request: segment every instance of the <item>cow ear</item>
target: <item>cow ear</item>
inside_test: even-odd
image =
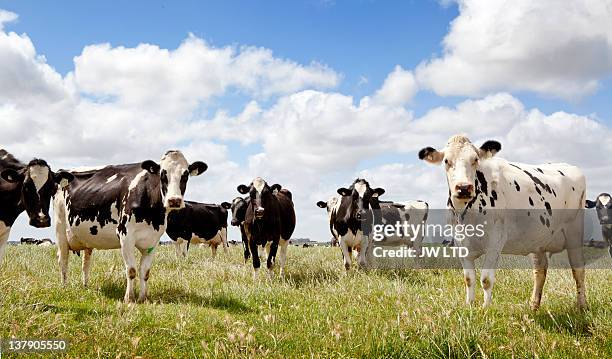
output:
[[[327,208],[327,203],[323,201],[318,201],[317,204],[318,207],[321,208]]]
[[[487,140],[480,148],[479,154],[481,158],[490,158],[494,156],[499,152],[501,151],[501,145],[499,142],[492,140]]]
[[[237,187],[237,191],[242,194],[247,194],[249,191],[249,187],[243,184],[242,184]]]
[[[343,196],[347,196],[351,195],[352,191],[346,188],[339,188],[337,191],[337,193]]]
[[[58,172],[54,174],[54,181],[58,184],[59,184],[60,188],[65,188],[73,179],[74,181],[74,177],[71,173],[64,171],[58,171]]]
[[[282,187],[280,184],[274,184],[271,186],[271,190],[272,192],[276,191],[280,191]]]
[[[594,201],[588,200],[588,198],[585,202],[585,208],[594,208],[596,206],[596,202]]]
[[[8,182],[12,183],[21,182],[25,177],[22,171],[17,171],[11,168],[3,170],[0,174],[1,178]]]
[[[227,202],[222,202],[221,205],[222,208],[229,209],[231,208],[231,203]]]
[[[206,163],[200,161],[196,161],[189,165],[188,170],[189,168],[190,176],[197,176],[201,174],[206,171],[208,167]]]
[[[438,151],[435,149],[431,147],[428,147],[421,149],[418,154],[418,158],[421,160],[424,160],[430,163],[435,164],[440,164],[444,157],[444,152],[442,151]]]
[[[160,165],[155,162],[156,161],[151,160],[147,160],[141,163],[141,168],[146,170],[150,173],[153,174],[159,174],[160,169]]]
[[[376,198],[384,194],[385,192],[386,191],[382,188],[377,188],[373,190],[373,192],[372,197]]]

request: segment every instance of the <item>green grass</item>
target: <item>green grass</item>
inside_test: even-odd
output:
[[[150,304],[122,304],[125,286],[124,271],[119,251],[94,251],[90,288],[83,288],[80,282],[80,258],[71,255],[68,286],[61,287],[54,248],[10,246],[0,272],[0,338],[67,338],[71,348],[65,357],[279,357],[434,357],[443,358],[486,357],[612,358],[612,270],[587,270],[589,310],[583,313],[575,310],[575,287],[569,270],[550,270],[540,311],[532,314],[528,306],[532,280],[530,270],[498,270],[492,307],[483,310],[481,289],[477,293],[477,307],[465,307],[461,270],[352,271],[345,276],[339,248],[289,248],[286,280],[268,279],[263,270],[257,282],[253,280],[251,265],[242,264],[241,247],[231,247],[228,256],[221,253],[215,262],[211,261],[209,248],[192,248],[186,260],[177,259],[171,247],[159,247],[151,274]]]

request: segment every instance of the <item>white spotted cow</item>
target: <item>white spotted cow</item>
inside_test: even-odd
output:
[[[379,201],[377,196],[370,196],[370,205],[372,208],[379,207],[381,218],[379,218],[380,224],[387,225],[394,225],[398,223],[418,224],[425,223],[427,219],[429,206],[425,201],[416,200],[403,202]],[[338,211],[343,196],[339,194],[330,197],[327,201],[321,201],[317,202],[317,207],[327,209],[330,230],[335,242],[340,242],[340,236],[335,225],[336,220],[335,215]],[[385,237],[382,241],[376,242],[376,245],[383,246],[390,246],[405,245],[415,249],[416,253],[421,252],[423,238],[422,231],[409,237]],[[355,248],[361,254],[361,244],[356,246],[347,248],[350,264],[352,255],[352,248]],[[345,269],[346,267],[346,257],[345,259]]]
[[[70,184],[57,192],[54,199],[54,221],[56,230],[59,262],[62,282],[66,284],[69,251],[84,251],[82,267],[83,271],[83,284],[87,285],[91,263],[92,249],[120,249],[124,261],[127,284],[124,301],[131,302],[135,300],[136,250],[141,253],[139,272],[140,286],[139,302],[145,301],[147,297],[147,284],[155,250],[164,231],[168,213],[184,207],[184,196],[189,176],[198,176],[207,169],[207,165],[199,161],[189,164],[180,151],[168,151],[162,158],[160,164],[150,160],[139,163],[119,165],[112,165],[87,171],[72,172],[74,179]]]
[[[448,208],[457,223],[476,224],[484,218],[487,224],[484,237],[465,239],[459,243],[469,250],[468,256],[462,260],[466,289],[466,303],[473,304],[476,280],[475,261],[479,256],[484,256],[480,281],[484,291],[484,306],[490,305],[495,278],[495,271],[501,254],[531,255],[534,269],[534,286],[531,299],[531,307],[534,311],[540,307],[542,291],[548,266],[547,253],[555,253],[567,250],[570,264],[577,289],[577,306],[586,307],[584,258],[582,251],[583,215],[586,187],[585,178],[578,168],[567,164],[554,164],[532,165],[509,162],[494,155],[501,150],[501,143],[487,140],[480,148],[475,147],[466,136],[457,135],[450,138],[444,150],[436,150],[430,147],[424,148],[419,152],[419,158],[433,164],[444,164],[449,190]]]
[[[609,246],[609,253],[612,258],[612,196],[608,193],[601,193],[594,201],[586,200],[586,208],[596,208],[597,215],[600,223],[603,237],[607,242]]]
[[[352,248],[358,251],[358,262],[360,267],[365,267],[366,263],[366,256],[368,249],[369,237],[376,215],[380,216],[380,208],[378,197],[385,193],[385,190],[381,188],[372,189],[369,184],[365,179],[358,178],[347,188],[339,188],[336,192],[341,196],[331,209],[330,216],[330,229],[334,237],[338,238],[343,255],[345,269],[349,271],[352,260]]]
[[[58,185],[65,185],[74,178],[71,174],[61,171],[54,173],[46,161],[39,159],[32,160],[27,165],[19,161],[7,151],[0,149],[0,265],[2,263],[11,228],[19,215],[25,211],[29,218],[29,225],[39,228],[50,227],[49,205]]]

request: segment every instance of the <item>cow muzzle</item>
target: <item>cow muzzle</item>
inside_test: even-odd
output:
[[[30,219],[29,224],[34,227],[37,228],[46,228],[50,226],[50,217],[48,216],[43,216],[45,217],[32,218]]]
[[[364,210],[358,210],[356,214],[356,219],[359,221],[365,221],[367,218],[367,212]]]
[[[474,187],[472,184],[459,184],[455,186],[455,197],[458,199],[470,199],[473,197]]]
[[[231,225],[234,226],[239,226],[240,222],[236,219],[232,219],[231,221]]]
[[[257,219],[261,219],[264,215],[264,208],[262,207],[257,207],[255,210],[255,218]]]
[[[183,207],[184,203],[183,204],[183,199],[179,197],[173,197],[167,199],[167,203],[166,207],[171,210],[175,209],[179,209]]]

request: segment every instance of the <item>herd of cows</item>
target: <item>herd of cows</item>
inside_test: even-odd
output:
[[[158,163],[149,159],[143,162],[86,169],[53,171],[46,161],[36,158],[25,165],[5,150],[0,150],[0,259],[1,264],[11,227],[21,212],[27,212],[31,227],[50,227],[49,208],[52,202],[61,280],[66,284],[69,252],[82,252],[83,283],[87,286],[93,249],[120,249],[125,266],[126,285],[125,302],[135,301],[135,279],[140,278],[139,302],[146,300],[148,282],[155,251],[164,232],[176,243],[178,255],[185,255],[190,243],[209,243],[215,255],[218,246],[227,247],[227,211],[231,211],[231,225],[240,227],[245,261],[251,258],[255,274],[261,265],[260,251],[265,248],[266,267],[272,272],[278,254],[281,277],[284,272],[289,241],[296,225],[296,216],[291,192],[278,184],[270,185],[260,177],[237,187],[239,194],[231,203],[209,204],[186,201],[184,197],[189,177],[202,175],[208,166],[200,161],[189,163],[180,151],[167,151]],[[500,142],[488,141],[476,148],[466,136],[458,135],[450,138],[444,149],[424,148],[418,154],[419,159],[444,167],[447,180],[449,221],[458,224],[475,224],[485,216],[491,229],[477,241],[462,241],[470,255],[461,258],[466,290],[466,302],[471,305],[475,298],[476,274],[474,261],[480,257],[484,259],[479,282],[484,292],[484,306],[491,304],[496,268],[501,254],[531,255],[533,265],[534,285],[530,305],[535,311],[539,306],[548,266],[548,255],[566,250],[577,289],[577,305],[585,308],[585,265],[583,257],[582,233],[583,223],[582,210],[585,206],[597,208],[604,238],[609,242],[612,256],[612,200],[609,194],[600,194],[595,201],[586,201],[586,179],[578,168],[567,164],[530,165],[510,162],[495,156],[501,149]],[[372,248],[371,233],[374,223],[426,223],[429,205],[422,201],[395,202],[378,199],[386,192],[381,188],[371,188],[367,180],[358,178],[348,188],[341,188],[326,201],[319,201],[316,206],[327,209],[330,231],[341,247],[346,271],[351,267],[353,249],[357,251],[359,266],[366,266],[366,255]],[[384,245],[408,244],[420,252],[423,238],[417,236],[408,241],[402,238],[386,238]],[[526,209],[520,226],[512,225],[501,210]],[[136,249],[141,255],[138,267],[136,261]]]

